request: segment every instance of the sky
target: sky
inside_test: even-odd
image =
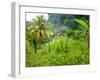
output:
[[[44,15],[45,19],[49,20],[48,19],[48,14],[40,13],[26,13],[26,21],[32,21],[32,18],[36,18],[37,17],[35,16]]]

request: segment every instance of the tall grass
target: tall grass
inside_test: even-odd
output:
[[[61,36],[59,37],[54,39],[48,43],[45,43],[45,45],[41,45],[42,48],[38,49],[36,54],[35,52],[34,54],[34,48],[32,48],[32,46],[28,43],[25,45],[27,46],[26,49],[27,47],[26,54],[26,65],[27,67],[38,66],[50,66],[65,65],[74,65],[85,64],[89,64],[89,54],[88,43],[85,41],[76,40],[72,38],[69,38],[65,36]]]

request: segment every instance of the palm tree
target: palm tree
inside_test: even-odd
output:
[[[50,23],[43,17],[45,16],[37,16],[37,17],[33,19],[32,26],[33,30],[32,28],[31,33],[32,33],[34,37],[33,42],[35,50],[36,53],[37,51],[37,44],[39,43],[44,44],[46,38],[47,40],[51,34],[52,36],[52,33],[50,29]]]

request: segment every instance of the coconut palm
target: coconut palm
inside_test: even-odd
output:
[[[35,48],[35,52],[37,52],[37,45],[38,43],[43,44],[44,44],[46,39],[48,39],[51,34],[52,36],[52,33],[50,29],[50,23],[48,23],[48,21],[43,17],[45,16],[37,16],[37,17],[33,19],[32,26],[33,30],[32,28],[31,33],[32,33],[34,37],[33,42]]]

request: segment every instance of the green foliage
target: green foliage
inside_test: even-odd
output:
[[[84,20],[76,19],[75,20],[80,26],[81,24],[80,29],[83,30],[88,30],[88,24],[90,23],[86,23]]]
[[[65,65],[70,65],[77,64],[75,65],[80,64],[89,64],[89,49],[87,47],[87,43],[84,41],[78,41],[71,38],[65,37],[61,36],[63,37],[59,37],[59,39],[56,39],[52,40],[48,45],[48,43],[44,45],[46,46],[42,46],[42,48],[38,50],[36,54],[35,55],[34,50],[31,54],[27,53],[28,54],[27,59],[28,57],[28,62],[27,60],[26,65],[27,67],[38,66],[50,66]]]
[[[31,26],[31,28],[30,26],[28,31],[27,32],[27,36],[29,35],[30,36],[30,34],[32,38],[31,41],[32,39],[31,43],[32,42],[34,46],[35,52],[37,52],[38,44],[44,44],[47,39],[48,39],[49,35],[53,34],[52,33],[49,29],[50,29],[48,24],[49,24],[45,18],[43,17],[45,16],[37,16],[35,20],[34,18]],[[29,34],[28,32],[29,31]],[[29,38],[29,37],[28,37],[28,38]]]
[[[76,19],[75,20],[76,22],[85,27],[88,27],[88,23],[87,25],[86,20]]]
[[[83,20],[79,17],[81,19],[74,19],[73,21],[77,23],[75,26],[77,27],[75,28],[71,28],[71,27],[64,31],[54,31],[59,33],[57,34],[53,33],[53,30],[53,29],[50,28],[52,24],[45,20],[43,16],[37,16],[37,18],[35,19],[33,19],[32,25],[27,28],[26,31],[26,67],[30,67],[43,66],[53,66],[70,65],[78,65],[89,64],[90,61],[89,56],[90,56],[89,53],[88,41],[89,27],[89,22],[86,20],[85,19]],[[65,23],[69,23],[67,19],[65,22]],[[60,32],[64,33],[60,35],[57,35],[61,33],[58,32]],[[56,37],[53,37],[54,34],[55,34]]]
[[[89,22],[86,20],[75,19],[75,21],[79,24],[78,28],[79,26],[78,32],[79,30],[81,35],[78,37],[88,40],[89,36]],[[76,30],[76,32],[77,32],[77,31]]]
[[[87,20],[75,19],[74,20],[76,23],[77,21],[77,28],[76,29],[70,28],[67,30],[67,35],[70,37],[75,38],[73,39],[84,40],[82,39],[88,40],[89,34],[89,25],[88,27],[89,22]]]

